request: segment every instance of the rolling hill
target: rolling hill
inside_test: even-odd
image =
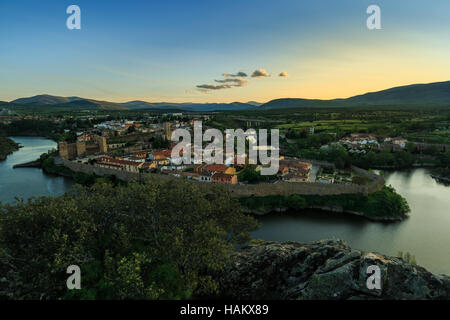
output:
[[[45,105],[62,104],[67,103],[78,100],[80,100],[83,98],[75,97],[66,97],[54,96],[46,94],[23,98],[21,98],[11,101],[11,103],[28,105],[26,104],[37,105]]]
[[[187,111],[213,111],[236,110],[249,110],[257,107],[255,102],[247,103],[236,102],[230,103],[194,103],[188,102],[184,103],[156,102],[153,103],[144,101],[137,100],[123,103],[119,103],[89,99],[77,97],[65,97],[46,95],[41,95],[13,100],[11,103],[28,106],[51,106],[78,109],[88,109],[93,110],[97,109],[110,110],[131,110],[154,111],[172,111],[176,112]]]
[[[289,98],[272,100],[267,103],[263,104],[260,108],[268,110],[273,109],[299,108],[304,107],[331,107],[374,106],[385,106],[389,105],[410,106],[428,105],[441,106],[450,106],[450,81],[425,84],[418,84],[396,87],[385,90],[363,94],[344,99],[322,100]]]
[[[286,98],[273,100],[263,104],[252,101],[247,102],[217,103],[198,103],[188,102],[182,103],[160,102],[149,102],[137,100],[123,103],[119,103],[89,99],[77,97],[62,97],[45,94],[26,98],[22,98],[11,101],[10,103],[28,106],[48,106],[63,107],[71,109],[83,109],[124,110],[132,110],[174,112],[190,111],[197,112],[224,111],[255,110],[267,110],[312,107],[335,107],[382,106],[450,106],[450,81],[445,82],[438,82],[426,84],[418,84],[396,87],[376,92],[372,92],[343,99],[324,100],[314,99]]]
[[[50,106],[63,107],[77,109],[94,109],[117,110],[126,110],[127,108],[119,104],[105,101],[100,101],[91,99],[87,99],[78,97],[66,97],[54,96],[46,94],[23,98],[19,98],[10,102],[14,104],[34,106]]]

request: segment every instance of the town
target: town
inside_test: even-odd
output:
[[[277,174],[266,176],[260,173],[264,165],[249,156],[251,145],[247,141],[248,149],[242,154],[225,152],[225,161],[220,163],[199,163],[195,161],[198,153],[194,145],[188,144],[192,162],[180,163],[180,159],[172,157],[175,142],[171,141],[172,133],[177,129],[184,129],[191,133],[194,133],[194,123],[202,120],[207,121],[213,119],[214,115],[173,113],[157,116],[151,116],[144,120],[130,120],[124,119],[103,121],[81,131],[74,132],[72,141],[58,141],[58,155],[55,159],[55,164],[62,165],[62,160],[91,166],[135,173],[152,173],[190,179],[201,182],[224,184],[248,184],[289,182],[298,183],[351,184],[367,184],[368,180],[347,166],[338,164],[338,158],[334,160],[336,165],[321,159],[307,158],[290,154],[287,148],[296,141],[287,137],[289,133],[280,133],[283,144],[280,149],[286,152],[276,157],[279,164]],[[404,138],[361,133],[352,133],[339,139],[320,146],[318,152],[330,152],[337,149],[354,156],[362,156],[376,152],[382,154],[387,152],[391,155],[400,152],[404,152],[414,147],[417,152],[426,151],[430,144],[424,143],[410,143]],[[449,150],[449,145],[441,144],[433,144],[439,153]],[[308,127],[308,136],[320,135],[314,127]],[[212,128],[208,124],[204,129]]]

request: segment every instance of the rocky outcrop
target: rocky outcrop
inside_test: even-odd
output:
[[[264,242],[247,246],[234,254],[232,258],[232,263],[220,277],[221,292],[224,297],[238,299],[450,299],[450,277],[443,275],[435,275],[420,266],[412,265],[399,258],[389,257],[376,253],[365,252],[352,249],[342,240],[323,240],[309,244],[293,242],[278,243],[274,242]],[[381,273],[381,289],[367,289],[367,279],[372,275],[367,273],[367,268],[372,265],[379,266]]]

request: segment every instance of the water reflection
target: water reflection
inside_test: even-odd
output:
[[[47,139],[35,137],[14,137],[11,139],[24,146],[9,156],[5,161],[0,162],[0,201],[4,202],[13,202],[16,196],[22,198],[27,199],[34,196],[48,196],[61,195],[73,185],[72,181],[62,177],[52,175],[48,175],[42,172],[42,170],[35,168],[23,168],[13,169],[13,165],[35,160],[42,154],[52,149],[56,148],[56,142]]]
[[[391,184],[402,195],[406,198],[411,208],[410,218],[402,222],[386,223],[375,223],[361,218],[311,211],[302,213],[280,214],[261,217],[263,225],[261,229],[253,233],[254,238],[277,241],[299,241],[308,242],[326,238],[338,238],[346,240],[352,247],[364,250],[375,251],[390,255],[396,255],[398,251],[409,252],[415,256],[418,263],[433,272],[450,274],[450,187],[438,183],[429,175],[429,171],[425,169],[416,169],[408,171],[398,171],[390,173],[385,173],[387,184]]]

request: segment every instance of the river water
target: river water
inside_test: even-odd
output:
[[[12,137],[11,139],[24,146],[17,151],[7,157],[5,161],[0,162],[0,201],[4,203],[9,203],[14,202],[15,196],[26,199],[35,196],[50,196],[61,195],[73,185],[72,180],[58,176],[46,174],[40,169],[36,168],[21,168],[13,169],[13,165],[36,160],[41,154],[58,147],[54,141],[37,137]]]
[[[387,184],[391,184],[402,195],[406,198],[411,208],[410,218],[402,222],[386,223],[373,222],[357,217],[340,215],[316,211],[306,211],[301,213],[281,214],[274,214],[261,217],[262,227],[253,233],[253,238],[275,241],[295,241],[308,242],[328,238],[337,238],[345,240],[354,248],[369,251],[374,251],[389,255],[397,255],[398,251],[409,252],[416,257],[417,263],[433,272],[450,274],[450,187],[438,183],[430,177],[426,169],[416,169],[409,171],[399,171],[385,174]],[[41,154],[56,147],[56,143],[50,140],[41,138],[16,137],[12,139],[25,146],[9,156],[6,161],[0,162],[0,202],[13,202],[15,195],[26,199],[33,196],[46,196],[61,195],[74,184],[70,179],[46,174],[39,169],[33,168],[12,169],[12,165],[37,159]]]
[[[435,273],[450,274],[450,187],[438,183],[431,177],[426,169],[416,169],[408,171],[398,171],[385,174],[386,182],[394,187],[398,193],[406,198],[411,208],[410,217],[402,222],[384,223],[372,222],[362,218],[315,211],[285,214],[273,214],[259,218],[263,225],[260,229],[253,233],[254,238],[272,241],[293,241],[308,242],[328,238],[344,239],[352,248],[396,256],[399,251],[408,252],[414,255],[418,264]]]

